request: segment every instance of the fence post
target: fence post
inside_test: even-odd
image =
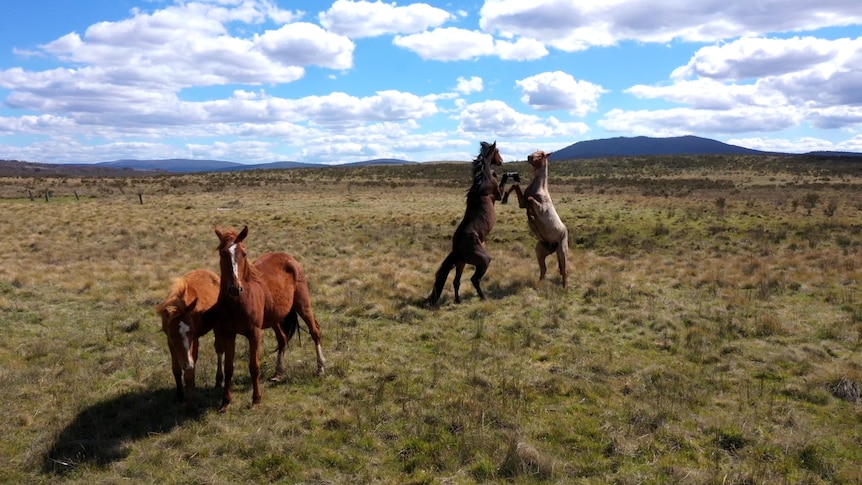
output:
[[[49,190],[46,189],[45,192],[44,197],[45,195],[45,201],[48,202],[49,202]]]
[[[34,201],[34,196],[31,190],[28,189],[28,195],[31,202]]]
[[[75,189],[74,194],[76,198],[76,200],[79,200],[79,194],[77,190],[76,191]]]
[[[142,194],[140,191],[138,194],[140,204],[143,205],[143,199]]]

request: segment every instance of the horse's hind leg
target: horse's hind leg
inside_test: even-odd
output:
[[[273,325],[273,330],[276,336],[278,346],[277,349],[275,374],[268,380],[272,382],[279,382],[285,373],[285,368],[284,359],[287,343],[289,338],[286,334],[284,329],[281,324]],[[292,313],[291,311],[286,318],[290,318]]]
[[[318,374],[323,374],[325,369],[325,360],[322,349],[322,339],[320,326],[314,316],[307,287],[303,288],[298,288],[295,303],[296,312],[291,312],[293,315],[295,328],[298,328],[297,314],[302,318],[308,328],[311,337],[315,345],[315,349],[317,358],[317,370]]]
[[[480,282],[482,278],[487,271],[491,261],[491,257],[486,252],[483,247],[480,247],[476,254],[474,263],[476,270],[471,278],[471,282],[476,290],[478,295],[481,300],[485,300],[486,297],[480,286]]]
[[[547,243],[542,241],[538,241],[535,247],[535,251],[540,271],[539,281],[544,280],[547,270],[546,263],[546,259],[552,252],[549,248]]]
[[[455,266],[455,270],[456,270],[453,281],[454,299],[455,303],[461,303],[460,296],[459,297],[460,282],[463,271],[465,264],[464,262],[458,262]]]
[[[567,233],[558,244],[556,249],[559,269],[562,280],[562,286],[565,288],[567,285],[567,267],[568,245]]]

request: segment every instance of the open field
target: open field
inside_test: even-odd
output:
[[[437,310],[422,305],[463,210],[470,177],[467,163],[129,177],[27,176],[0,178],[0,221],[5,249],[0,271],[0,423],[0,482],[7,483],[425,483],[674,483],[721,484],[862,483],[862,212],[862,161],[788,158],[684,158],[550,162],[551,194],[571,234],[569,289],[561,289],[554,256],[548,258],[549,279],[541,284],[524,213],[516,204],[497,205],[498,222],[486,245],[494,259],[482,285],[490,299],[478,301],[465,270],[460,306],[452,302],[451,276]],[[153,310],[175,277],[199,266],[218,271],[214,224],[251,230],[247,242],[251,258],[268,251],[288,251],[305,266],[329,364],[325,376],[316,376],[314,350],[307,332],[289,345],[287,382],[264,385],[262,407],[252,411],[245,339],[239,336],[233,405],[225,415],[215,413],[221,393],[213,388],[215,365],[211,334],[203,338],[198,374],[197,413],[175,402],[167,345]],[[273,373],[275,338],[264,332],[263,376]],[[501,168],[530,180],[526,163],[511,163]]]

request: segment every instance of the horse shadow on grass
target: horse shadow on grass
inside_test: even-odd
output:
[[[486,284],[484,291],[489,301],[501,300],[516,294],[526,287],[536,286],[536,283],[526,278],[518,278],[501,283],[497,282]],[[450,280],[444,289],[443,295],[437,305],[432,305],[428,303],[427,297],[419,299],[414,299],[404,302],[402,307],[408,305],[421,308],[430,309],[434,309],[441,306],[447,301],[454,305],[454,296]],[[462,302],[467,303],[473,301],[480,301],[468,279],[470,278],[465,278],[466,284],[462,281],[461,290],[460,294]],[[448,293],[444,290],[449,289]]]
[[[174,388],[130,392],[93,405],[83,410],[62,431],[42,458],[42,473],[65,476],[81,466],[93,466],[102,468],[127,457],[132,443],[152,435],[169,432],[189,421],[198,420],[216,407],[221,390],[213,388],[197,388],[195,396],[196,407],[188,410],[185,405],[177,402]]]

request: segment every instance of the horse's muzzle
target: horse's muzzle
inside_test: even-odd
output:
[[[230,296],[234,298],[235,298],[239,297],[243,290],[243,287],[231,286],[228,290],[229,297]]]

